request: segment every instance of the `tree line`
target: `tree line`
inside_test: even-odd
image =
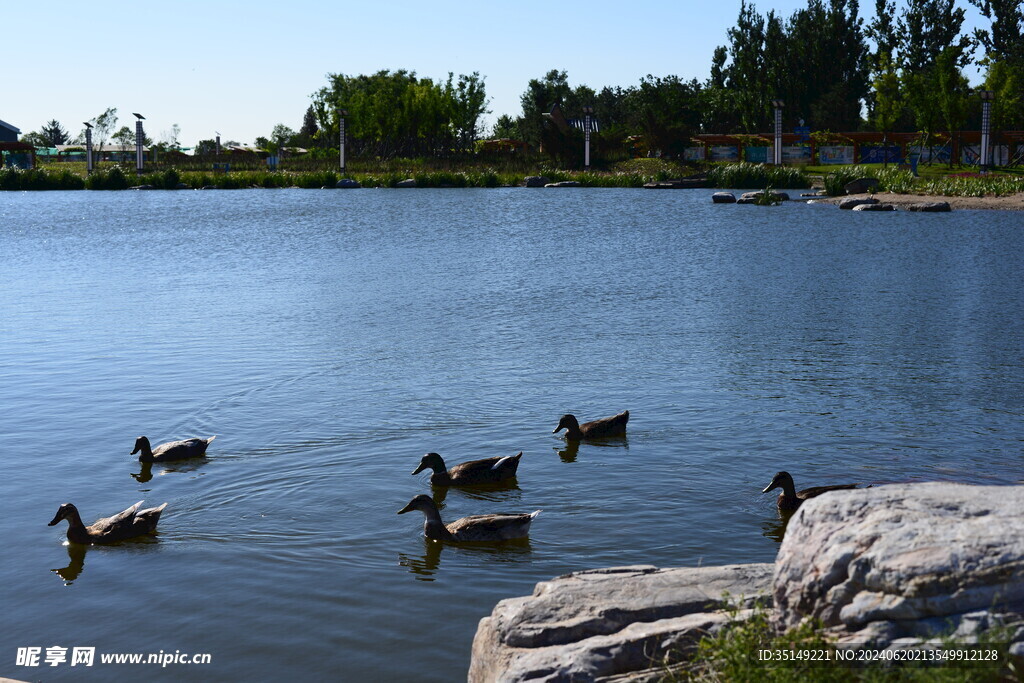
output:
[[[341,112],[346,112],[346,144],[350,155],[377,157],[457,156],[473,152],[477,140],[485,135],[518,140],[570,163],[577,163],[582,132],[558,128],[543,116],[557,102],[568,119],[582,117],[584,106],[593,106],[602,132],[592,140],[598,152],[659,150],[670,156],[680,155],[696,133],[755,134],[772,128],[772,100],[783,100],[784,126],[805,125],[819,131],[921,132],[925,136],[980,126],[980,109],[964,70],[974,67],[984,72],[983,88],[994,92],[993,129],[1024,129],[1024,0],[970,0],[988,24],[969,33],[964,29],[965,9],[954,0],[874,0],[873,17],[861,19],[859,0],[812,0],[786,18],[771,9],[765,14],[744,0],[724,43],[711,54],[709,78],[702,82],[677,76],[646,76],[633,86],[570,86],[566,71],[554,69],[526,84],[519,115],[500,115],[490,132],[482,130],[481,119],[489,112],[484,78],[477,72],[434,80],[403,69],[364,75],[327,74],[327,84],[313,94],[298,132],[281,123],[254,144],[273,153],[279,146],[308,148],[313,156],[335,154],[339,143]],[[94,118],[94,138],[135,140],[128,126],[116,131],[116,108]],[[50,121],[37,133],[27,134],[50,147],[70,138],[57,121]],[[204,139],[196,151],[211,154],[215,142]],[[177,147],[178,127],[162,143]]]

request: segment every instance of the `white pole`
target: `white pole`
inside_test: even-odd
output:
[[[91,127],[87,123],[86,133],[85,131],[86,148],[87,174],[91,174],[94,168],[93,156],[92,133]]]
[[[341,115],[339,119],[340,137],[339,145],[340,157],[340,165],[341,173],[344,174],[346,170],[345,147],[345,117]]]
[[[980,159],[980,173],[987,173],[990,163],[990,153],[989,149],[990,145],[990,124],[991,102],[987,100],[983,101],[982,124]]]
[[[136,125],[136,160],[137,174],[142,175],[144,166],[143,149],[143,144],[144,136],[142,120],[138,118]]]
[[[782,165],[782,111],[780,107],[775,107],[774,156],[774,165]]]
[[[591,117],[588,112],[585,116],[585,169],[589,171],[590,165],[590,144],[591,122]]]

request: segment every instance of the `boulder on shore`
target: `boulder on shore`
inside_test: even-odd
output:
[[[845,210],[851,210],[855,207],[868,204],[878,204],[880,200],[871,197],[861,198],[851,197],[843,199],[839,203],[839,208]]]
[[[712,195],[712,202],[716,204],[732,203],[736,203],[736,198],[734,194],[727,192],[717,192]]]
[[[416,179],[410,178],[398,182],[395,186],[397,188],[416,188],[417,186]]]
[[[577,181],[559,181],[561,182],[549,183],[545,184],[544,187],[564,188],[565,187],[579,187],[582,185]]]
[[[777,558],[773,586],[776,622],[785,629],[809,619],[818,619],[843,641],[887,647],[904,638],[930,638],[955,631],[958,638],[999,623],[1010,627],[1012,650],[1024,647],[1024,486],[976,486],[937,482],[889,485],[865,489],[831,492],[805,502],[791,519]]]
[[[334,187],[341,189],[358,189],[361,187],[359,182],[353,179],[347,178],[343,178],[338,180]]]
[[[909,211],[928,212],[949,212],[951,208],[948,202],[939,201],[937,202],[921,202],[907,205],[906,209]]]
[[[722,609],[726,604],[726,593],[731,606],[750,607],[757,598],[764,599],[771,582],[773,564],[751,564],[713,567],[661,569],[646,565],[577,572],[537,584],[532,596],[501,600],[488,618],[481,619],[473,645],[469,678],[470,682],[543,680],[554,681],[590,681],[604,677],[654,668],[663,675],[666,660],[683,658],[703,635],[714,632],[729,621],[730,613]]]
[[[863,177],[846,184],[844,188],[847,195],[863,194],[876,190],[879,185],[878,179],[869,177]]]
[[[853,207],[852,211],[896,211],[896,206],[888,203],[862,203]]]
[[[527,176],[524,180],[524,184],[526,188],[540,187],[544,187],[551,182],[546,176]]]

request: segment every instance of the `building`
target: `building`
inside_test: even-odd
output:
[[[18,142],[18,137],[21,131],[12,125],[0,120],[0,142]]]

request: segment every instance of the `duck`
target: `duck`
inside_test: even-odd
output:
[[[510,456],[489,458],[465,462],[446,469],[442,457],[437,453],[432,452],[424,455],[419,465],[411,474],[415,475],[428,468],[433,470],[430,478],[431,484],[439,486],[456,486],[497,483],[514,478],[523,452]]]
[[[437,507],[433,500],[424,493],[414,497],[398,514],[402,514],[418,509],[425,514],[424,535],[430,539],[444,541],[466,542],[479,541],[500,541],[527,538],[532,521],[540,514],[541,510],[526,514],[497,514],[468,516],[457,520],[447,525],[443,523]]]
[[[60,506],[55,516],[48,526],[57,525],[62,519],[67,519],[69,524],[67,535],[69,542],[83,544],[101,544],[112,543],[142,535],[154,533],[162,512],[166,506],[166,502],[159,506],[141,510],[142,500],[134,505],[115,515],[97,520],[91,525],[85,526],[76,507],[70,503],[65,503]]]
[[[566,414],[561,417],[557,426],[552,433],[558,433],[562,428],[566,429],[565,439],[578,440],[586,438],[600,438],[624,435],[629,417],[628,410],[613,416],[599,419],[580,425],[576,417],[571,414]]]
[[[761,493],[766,493],[777,488],[783,488],[777,499],[778,509],[782,511],[792,511],[797,509],[804,501],[818,496],[829,491],[838,490],[856,489],[860,484],[847,484],[812,487],[797,492],[791,475],[785,471],[780,471],[773,478],[771,482]]]
[[[208,438],[191,438],[183,440],[164,443],[152,450],[149,439],[145,436],[140,436],[136,439],[134,449],[129,454],[133,455],[138,452],[140,462],[163,462],[204,456],[208,446],[217,436],[212,436]]]

